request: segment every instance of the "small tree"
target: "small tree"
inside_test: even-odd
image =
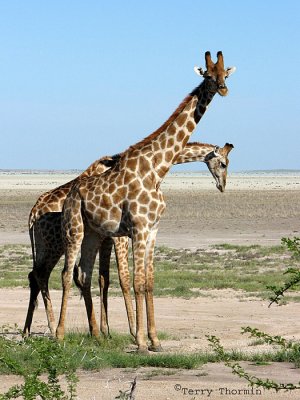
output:
[[[300,389],[300,382],[296,385],[289,383],[286,384],[277,382],[270,379],[263,380],[258,377],[251,375],[247,372],[236,362],[234,362],[226,352],[220,342],[220,339],[215,336],[206,336],[214,352],[218,355],[220,360],[224,361],[226,366],[230,367],[233,374],[245,379],[252,387],[254,386],[270,390],[271,388],[277,392],[281,390],[291,390]],[[249,333],[251,338],[252,337],[258,338],[267,344],[280,346],[285,351],[294,352],[298,356],[300,352],[300,344],[289,341],[280,336],[272,336],[260,331],[255,328],[247,327],[242,329],[242,334]],[[284,274],[289,274],[289,279],[281,286],[267,286],[273,293],[270,297],[270,302],[269,307],[274,303],[278,304],[283,297],[286,291],[297,287],[300,283],[300,268],[288,268]],[[300,238],[294,237],[293,239],[287,238],[282,238],[282,244],[285,245],[292,254],[292,256],[300,260]]]
[[[220,344],[220,339],[215,336],[206,336],[213,350],[219,357],[220,361],[224,361],[225,365],[231,369],[232,373],[244,379],[248,382],[251,387],[256,387],[263,388],[268,390],[272,389],[277,392],[281,390],[291,390],[300,389],[300,381],[297,386],[292,383],[279,383],[269,378],[265,379],[260,378],[250,374],[238,363],[232,360],[229,355],[225,352],[224,347]],[[287,341],[283,338],[279,336],[273,337],[253,328],[248,327],[243,329],[242,333],[250,333],[251,337],[256,337],[262,339],[266,343],[279,345],[286,350],[287,349],[294,351],[299,351],[299,343],[292,343]]]
[[[69,364],[69,360],[65,357],[61,343],[49,338],[30,338],[18,343],[17,345],[26,347],[29,351],[29,355],[39,360],[30,371],[26,368],[16,359],[11,358],[6,355],[0,357],[0,362],[4,365],[14,374],[21,375],[24,379],[24,383],[20,385],[14,385],[4,394],[0,395],[0,400],[4,400],[15,399],[21,397],[25,400],[34,400],[38,398],[45,400],[76,400],[76,386],[78,379],[73,368]],[[65,393],[61,388],[58,377],[59,373],[63,373],[66,379],[69,393]],[[47,382],[41,379],[41,375],[46,372],[47,374]],[[13,345],[11,344],[7,339],[7,346]]]
[[[274,303],[278,304],[282,299],[284,295],[289,289],[293,289],[300,285],[300,268],[289,268],[283,273],[289,276],[289,279],[281,286],[267,286],[267,288],[271,290],[272,294],[270,297],[270,302],[269,307]],[[293,239],[287,238],[282,238],[282,244],[285,245],[292,254],[292,257],[294,257],[300,261],[300,237],[294,237]]]

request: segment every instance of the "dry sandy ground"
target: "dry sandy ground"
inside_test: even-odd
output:
[[[176,174],[167,176],[162,186],[167,204],[167,208],[161,220],[157,241],[158,245],[164,244],[171,247],[196,249],[206,247],[213,243],[260,244],[270,245],[279,243],[282,236],[296,236],[300,230],[299,222],[300,210],[300,173],[292,175],[274,175],[270,174],[260,175],[253,175],[233,174],[228,178],[226,192],[222,193],[218,192],[211,177],[198,174]],[[65,182],[73,179],[76,175],[64,174],[0,174],[0,244],[11,243],[29,243],[27,228],[28,213],[40,194]]]
[[[164,340],[162,344],[165,352],[192,352],[208,349],[208,343],[204,335],[215,335],[220,337],[226,349],[239,349],[250,352],[268,350],[266,346],[251,346],[252,340],[240,333],[242,326],[252,326],[274,335],[279,334],[290,339],[300,339],[299,305],[291,303],[283,307],[268,308],[268,303],[255,299],[244,298],[242,294],[227,290],[225,291],[211,291],[208,296],[190,300],[161,298],[155,299],[157,328],[175,336],[175,340]],[[208,364],[196,370],[180,370],[169,376],[160,373],[156,376],[150,377],[154,368],[125,369],[112,369],[99,372],[80,372],[79,377],[78,392],[80,400],[95,399],[104,400],[112,399],[122,390],[128,389],[131,381],[137,376],[137,386],[136,399],[146,400],[207,398],[210,390],[210,399],[245,399],[253,396],[262,399],[299,399],[296,394],[266,392],[250,394],[247,383],[233,376],[230,370],[222,364]],[[1,289],[0,294],[0,323],[16,324],[22,324],[26,312],[28,293],[26,289]],[[291,382],[295,384],[300,380],[300,373],[292,364],[280,363],[264,366],[256,366],[250,363],[241,363],[248,371],[263,378],[270,377],[281,382]],[[73,330],[87,331],[86,317],[83,303],[78,296],[73,294],[70,300],[68,315],[68,327]],[[127,324],[124,305],[121,298],[109,298],[110,329],[120,332],[127,332]],[[35,315],[32,332],[43,333],[47,331],[44,311],[41,303]],[[13,383],[22,382],[16,377],[1,376],[0,392],[6,389]],[[61,296],[61,292],[53,291],[52,296],[55,309],[58,310]],[[96,311],[99,309],[99,299],[95,298]],[[204,390],[202,394],[195,389]]]
[[[218,193],[209,177],[182,175],[171,177],[164,182],[163,188],[167,203],[167,210],[161,222],[158,243],[180,248],[203,248],[215,243],[258,244],[279,244],[282,236],[300,236],[300,176],[242,176],[229,176],[226,193]],[[189,300],[161,298],[155,299],[157,328],[173,335],[179,340],[163,341],[165,352],[193,352],[199,349],[203,350],[207,348],[206,334],[219,336],[226,348],[241,349],[245,351],[257,351],[258,347],[248,346],[252,342],[244,335],[240,335],[241,326],[251,325],[271,334],[279,334],[287,338],[300,340],[300,304],[292,303],[285,306],[268,308],[267,303],[257,299],[251,299],[232,291],[211,291],[204,297]],[[233,376],[229,370],[221,364],[211,364],[197,370],[179,371],[169,376],[162,374],[146,379],[153,369],[124,370],[116,369],[92,373],[81,372],[78,387],[79,399],[113,399],[120,389],[127,389],[133,378],[137,376],[136,400],[197,399],[205,398],[243,400],[248,398],[271,399],[299,399],[299,393],[251,392],[246,383]],[[65,175],[21,175],[2,175],[0,177],[0,243],[29,243],[26,227],[28,213],[39,193],[73,178]],[[27,307],[28,291],[24,289],[1,289],[0,294],[0,324],[23,324]],[[299,370],[288,364],[281,363],[264,366],[247,365],[247,370],[261,377],[272,376],[280,381],[297,383],[300,379]],[[84,307],[78,296],[73,295],[70,301],[68,320],[69,329],[87,329]],[[110,328],[120,332],[127,332],[127,326],[122,298],[110,298]],[[33,332],[46,332],[45,314],[41,303],[34,319]],[[0,393],[18,381],[16,377],[0,376]],[[60,292],[53,292],[55,311],[59,308]],[[95,299],[97,310],[99,299]]]

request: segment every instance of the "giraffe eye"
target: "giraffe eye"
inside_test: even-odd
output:
[[[225,163],[221,162],[220,164],[221,168],[225,169],[227,166]]]

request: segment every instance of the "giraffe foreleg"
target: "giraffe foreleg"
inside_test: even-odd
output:
[[[145,292],[146,305],[147,321],[148,337],[151,343],[148,350],[157,352],[162,351],[162,347],[158,338],[155,324],[154,311],[154,301],[153,297],[154,281],[154,267],[153,263],[155,243],[156,239],[157,231],[157,227],[151,231],[148,238],[145,257],[145,271],[146,275]]]
[[[115,251],[117,263],[120,284],[124,298],[127,315],[129,326],[130,333],[135,339],[135,317],[134,312],[130,290],[131,290],[131,286],[128,261],[128,256],[129,238],[126,236],[118,238],[114,238],[115,247]]]
[[[96,256],[100,246],[102,240],[98,234],[89,229],[86,229],[81,247],[81,256],[78,268],[79,279],[81,292],[84,299],[87,315],[89,326],[90,334],[93,336],[99,336],[99,329],[96,320],[93,304],[91,292],[91,283],[93,268],[95,261]]]
[[[143,318],[143,307],[145,295],[145,269],[144,265],[145,253],[146,245],[147,233],[142,230],[139,232],[135,226],[133,233],[133,252],[134,274],[134,278],[133,282],[135,295],[136,309],[136,340],[138,347],[138,352],[144,353],[148,351],[144,333]]]

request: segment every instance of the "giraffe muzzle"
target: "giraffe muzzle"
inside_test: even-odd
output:
[[[222,185],[218,183],[217,185],[216,185],[218,190],[223,193],[225,191],[225,187]]]
[[[218,95],[225,96],[228,94],[228,89],[226,85],[224,84],[219,84],[217,90],[217,92],[220,94]]]

